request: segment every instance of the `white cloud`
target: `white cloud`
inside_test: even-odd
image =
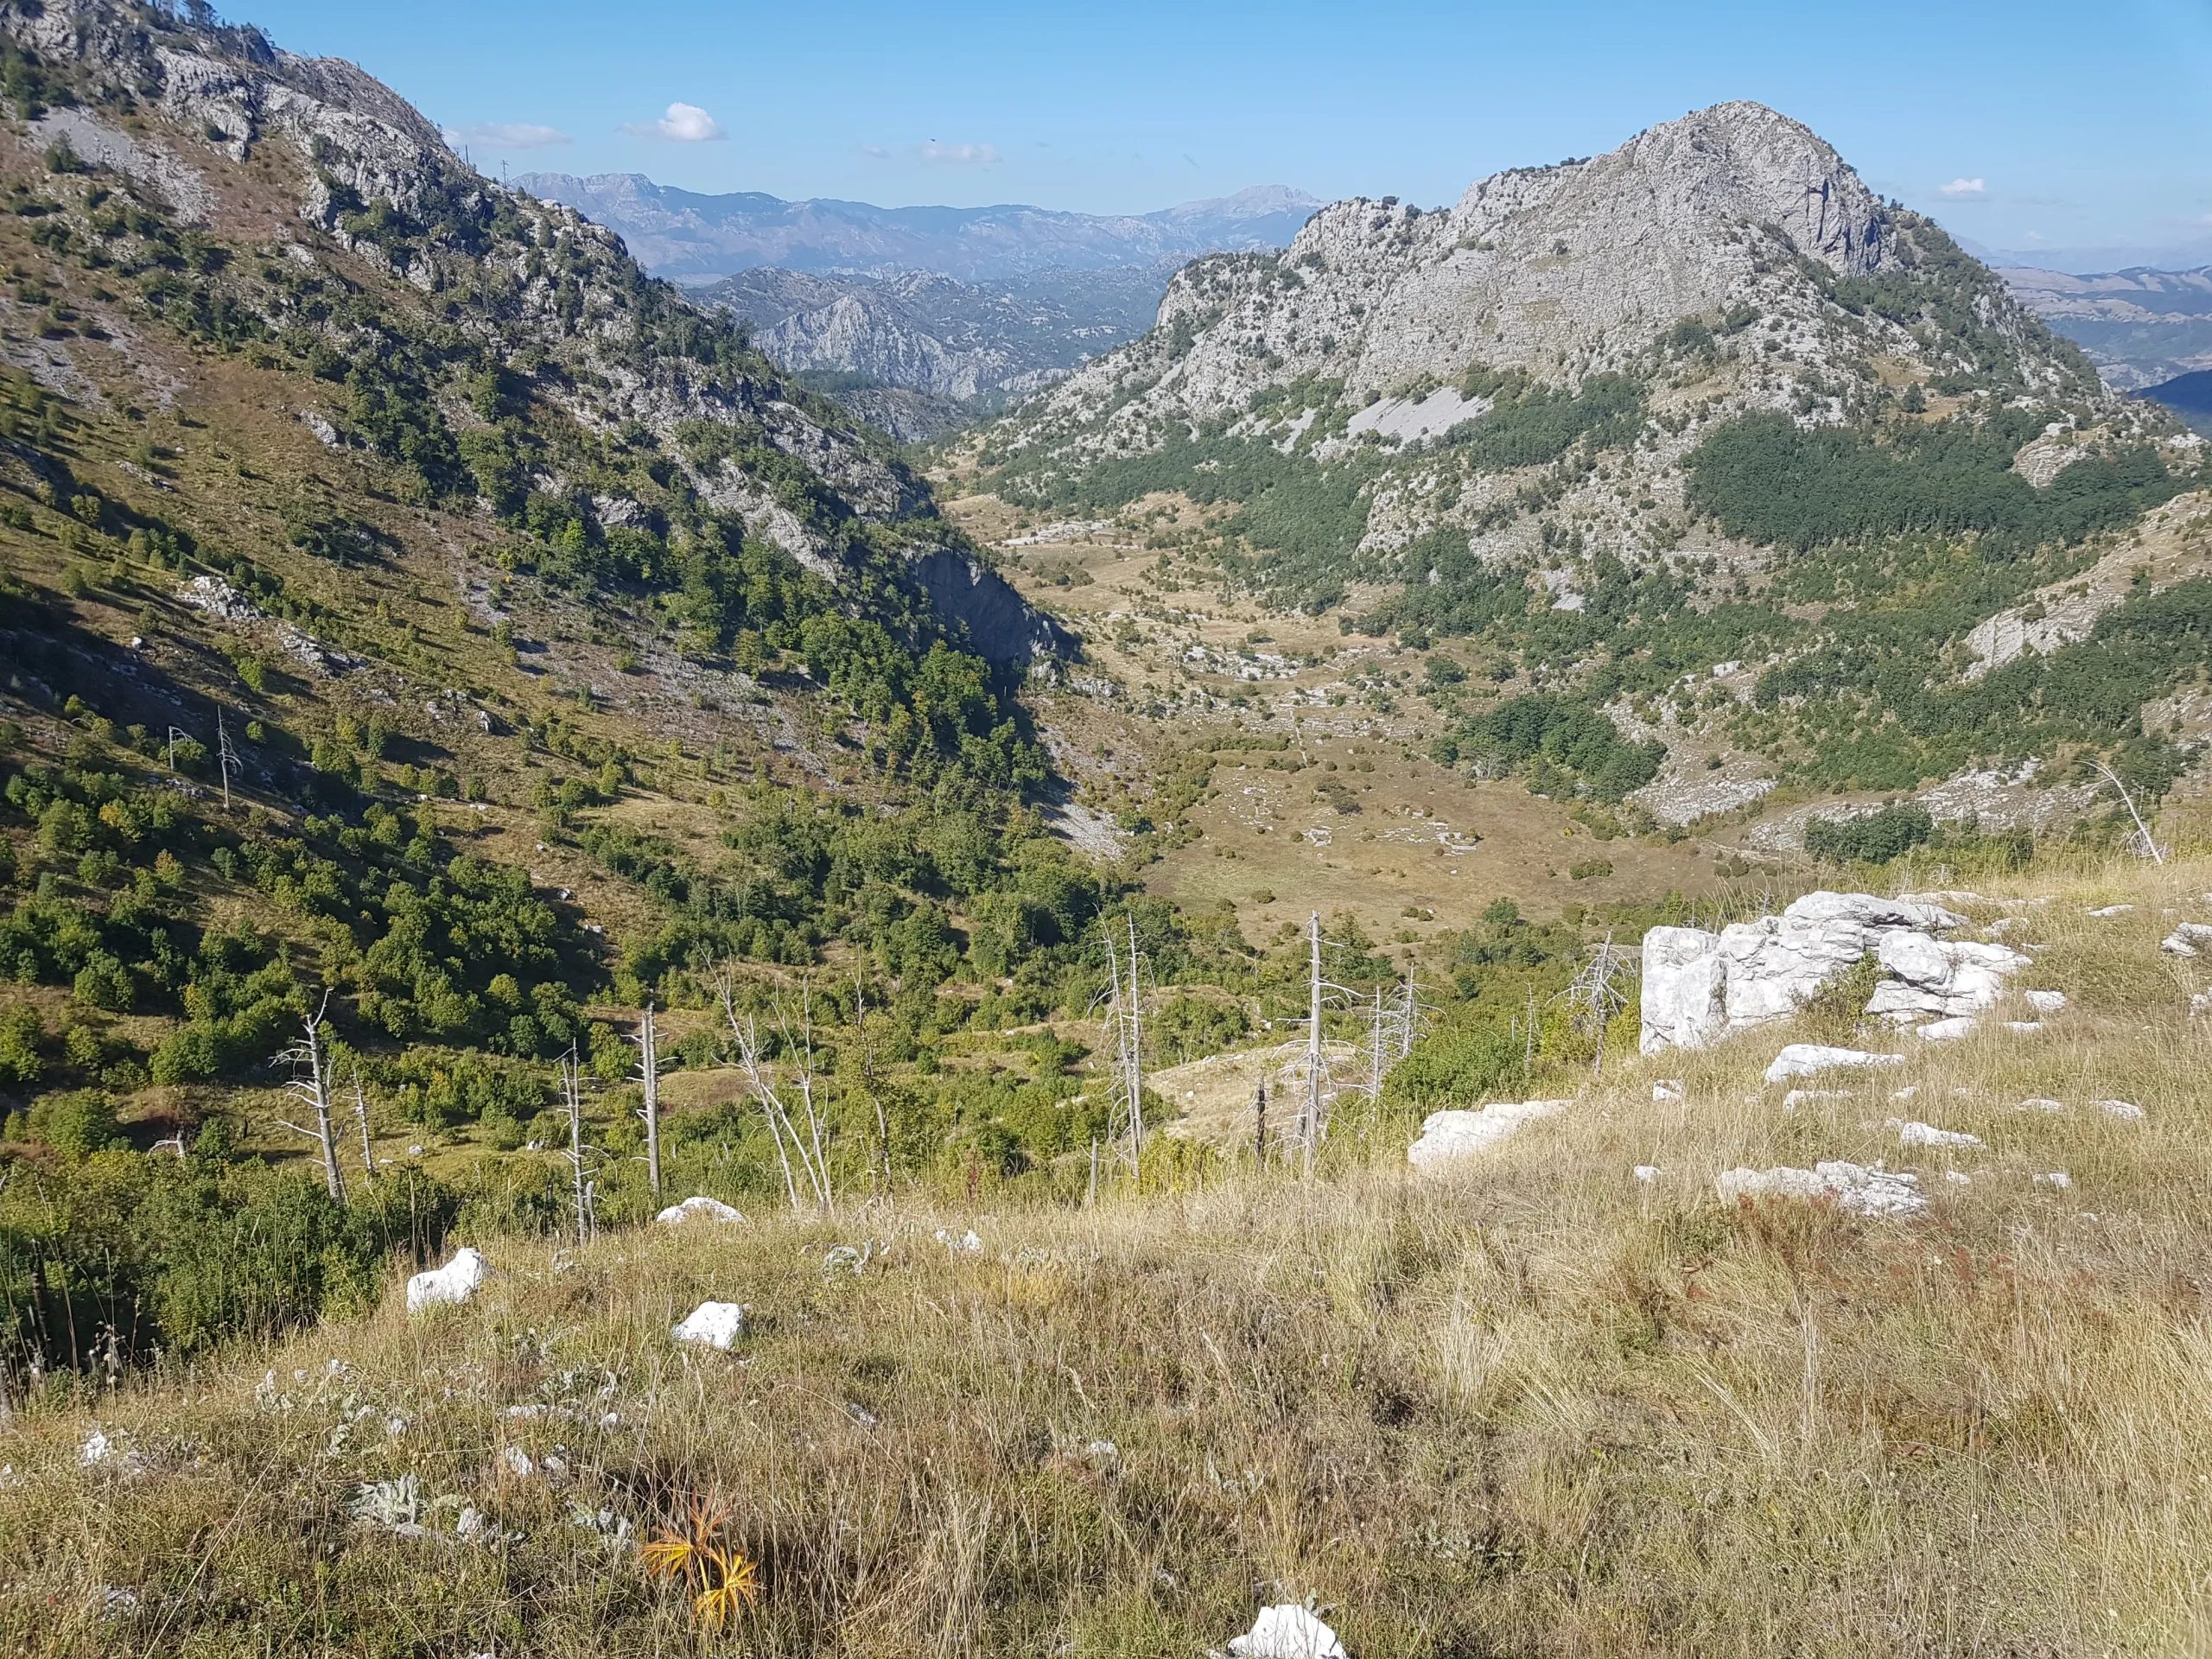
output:
[[[1955,200],[1970,200],[1986,197],[1988,194],[1986,180],[1980,177],[1965,177],[1961,176],[1939,187],[1937,194],[1948,199]]]
[[[500,150],[521,150],[566,144],[572,142],[568,134],[550,125],[524,122],[486,122],[445,130],[444,136],[449,146],[457,147],[464,144]]]
[[[996,166],[1002,159],[1000,150],[992,143],[946,143],[932,139],[919,146],[916,153],[919,160],[931,165],[960,166]]]
[[[728,137],[724,128],[707,111],[696,105],[677,101],[670,103],[663,118],[653,122],[626,124],[622,130],[632,136],[683,143],[720,141]]]

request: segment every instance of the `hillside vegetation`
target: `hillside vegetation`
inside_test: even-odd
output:
[[[410,1319],[389,1285],[360,1312],[272,1350],[245,1350],[18,1416],[0,1490],[0,1626],[16,1652],[637,1653],[1196,1652],[1247,1626],[1255,1604],[1313,1598],[1355,1654],[1496,1651],[2174,1653],[2200,1642],[2209,1552],[2201,1495],[2212,1244],[2194,964],[2158,950],[2176,916],[2202,918],[2212,861],[1988,880],[1960,905],[2036,955],[2035,982],[2071,999],[2042,1031],[1909,1045],[1905,1064],[1789,1099],[1758,1073],[1784,1039],[1847,1037],[1849,1013],[1817,1011],[1701,1053],[1533,1077],[1572,1105],[1441,1179],[1403,1172],[1404,1127],[1335,1141],[1313,1182],[1233,1156],[1185,1171],[1172,1190],[1076,1206],[893,1201],[817,1218],[622,1232],[582,1250],[486,1236],[495,1274],[471,1304]],[[1821,1205],[1717,1199],[1719,1172],[1831,1158],[1915,1172],[1931,1207],[1924,1219],[1858,1219]],[[703,1633],[687,1597],[652,1580],[641,1542],[702,1526],[708,1545],[756,1565],[757,1601]],[[676,1348],[668,1331],[702,1298],[747,1303],[747,1332],[729,1353]],[[1980,1137],[1962,1150],[1900,1144],[1900,1117]]]
[[[2089,365],[1932,222],[1873,196],[1840,156],[1801,125],[1758,105],[1731,103],[1650,130],[1605,156],[1483,179],[1448,207],[1349,200],[1318,213],[1285,252],[1200,260],[1177,276],[1154,329],[981,431],[950,463],[964,486],[1036,520],[1090,522],[1175,556],[1181,581],[1336,620],[1343,632],[1449,658],[1429,735],[1478,778],[1522,766],[1498,725],[1554,705],[1586,764],[1554,765],[1541,787],[1632,807],[1681,827],[1780,798],[1958,788],[2005,826],[2050,827],[2075,808],[1994,798],[1988,779],[2075,788],[2104,762],[2154,796],[2184,772],[2204,743],[2199,590],[2209,547],[2204,446],[2161,410],[2105,392]],[[2165,639],[2115,678],[2120,639]]]

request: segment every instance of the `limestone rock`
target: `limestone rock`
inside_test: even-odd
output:
[[[2009,976],[2031,965],[2029,957],[2002,944],[1940,940],[1924,933],[1898,930],[1885,933],[1876,946],[1876,957],[1885,976],[1867,1003],[1866,1012],[1897,1024],[1925,1018],[1940,1020],[1977,1014],[1994,1005],[2004,993]]]
[[[1262,1609],[1250,1632],[1230,1638],[1228,1651],[1237,1659],[1346,1659],[1346,1651],[1334,1630],[1307,1608],[1297,1604],[1282,1604]]]
[[[2183,921],[2162,940],[2160,950],[2168,954],[2192,958],[2200,954],[2200,947],[2212,942],[2212,925]]]
[[[1424,1173],[1432,1173],[1488,1150],[1510,1137],[1526,1123],[1556,1114],[1572,1104],[1568,1100],[1540,1100],[1522,1103],[1491,1103],[1478,1109],[1447,1109],[1431,1114],[1424,1122],[1421,1133],[1408,1151],[1408,1162]]]
[[[1724,1203],[1764,1197],[1830,1202],[1847,1213],[1877,1218],[1910,1218],[1925,1215],[1928,1206],[1915,1174],[1870,1168],[1844,1160],[1821,1161],[1809,1170],[1785,1166],[1761,1171],[1741,1166],[1724,1173],[1716,1179],[1716,1190]]]
[[[1643,1052],[1701,1046],[1726,1034],[1793,1014],[1834,978],[1871,953],[1879,960],[1885,941],[1918,938],[1937,952],[1898,947],[1898,959],[1947,994],[1976,995],[2000,958],[2027,962],[2002,946],[1978,946],[1954,958],[1929,936],[1963,925],[1964,918],[1933,902],[1823,891],[1804,895],[1777,915],[1732,925],[1718,932],[1677,927],[1654,928],[1645,936],[1641,995]]]
[[[1981,1148],[1986,1144],[1980,1138],[1967,1132],[1946,1130],[1923,1122],[1891,1118],[1885,1126],[1897,1133],[1902,1145],[1911,1147],[1963,1150]]]
[[[727,1351],[743,1333],[747,1310],[745,1305],[710,1300],[701,1303],[690,1316],[672,1328],[671,1337],[677,1343]]]
[[[702,1196],[693,1196],[675,1205],[662,1209],[655,1217],[657,1222],[671,1225],[680,1225],[691,1221],[709,1222],[732,1224],[744,1223],[745,1217],[736,1209],[717,1199]]]
[[[1895,1065],[1904,1063],[1902,1055],[1872,1052],[1839,1046],[1800,1043],[1785,1046],[1764,1074],[1769,1084],[1780,1084],[1793,1077],[1815,1076],[1828,1071]]]
[[[457,1305],[467,1302],[482,1285],[488,1270],[485,1258],[474,1247],[463,1247],[442,1268],[416,1274],[407,1281],[404,1303],[410,1313],[437,1306]]]

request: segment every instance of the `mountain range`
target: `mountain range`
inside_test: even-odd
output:
[[[846,275],[926,271],[973,283],[1030,276],[1044,272],[1160,267],[1211,251],[1278,246],[1287,241],[1320,202],[1286,186],[1254,187],[1224,198],[1194,201],[1141,215],[1095,215],[1020,205],[889,207],[834,200],[787,200],[759,193],[703,194],[664,186],[635,174],[574,175],[532,172],[517,177],[515,187],[543,200],[564,203],[622,235],[634,257],[657,275],[684,283],[701,282],[759,267]]]
[[[2190,270],[2138,267],[2100,273],[2076,274],[2027,267],[2010,267],[2001,273],[2020,300],[2053,327],[2080,344],[2108,384],[2118,390],[2146,391],[2155,396],[2161,384],[2212,367],[2212,265]]]

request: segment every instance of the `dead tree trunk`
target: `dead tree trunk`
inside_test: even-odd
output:
[[[569,1133],[568,1159],[571,1165],[573,1200],[576,1242],[580,1246],[588,1243],[594,1230],[592,1211],[593,1190],[586,1173],[585,1150],[582,1130],[580,1058],[574,1046],[561,1064],[562,1082]]]
[[[640,1051],[638,1072],[643,1092],[643,1103],[639,1114],[645,1126],[649,1187],[656,1200],[662,1195],[662,1173],[660,1152],[660,1124],[658,1090],[658,1061],[654,1006],[647,1002],[640,1030],[633,1039]]]
[[[341,1204],[346,1193],[337,1156],[330,1092],[329,1057],[323,1028],[330,994],[327,988],[315,1013],[305,1017],[302,1039],[278,1055],[278,1063],[289,1065],[294,1074],[285,1090],[312,1117],[311,1126],[279,1120],[280,1126],[317,1142],[328,1196]]]
[[[1306,1098],[1300,1133],[1303,1173],[1309,1176],[1313,1171],[1320,1132],[1323,1078],[1323,1055],[1321,945],[1318,911],[1309,915],[1309,1029]]]
[[[353,1067],[353,1081],[355,1116],[360,1144],[363,1169],[365,1177],[373,1180],[377,1174],[372,1146],[367,1103],[359,1064]]]

